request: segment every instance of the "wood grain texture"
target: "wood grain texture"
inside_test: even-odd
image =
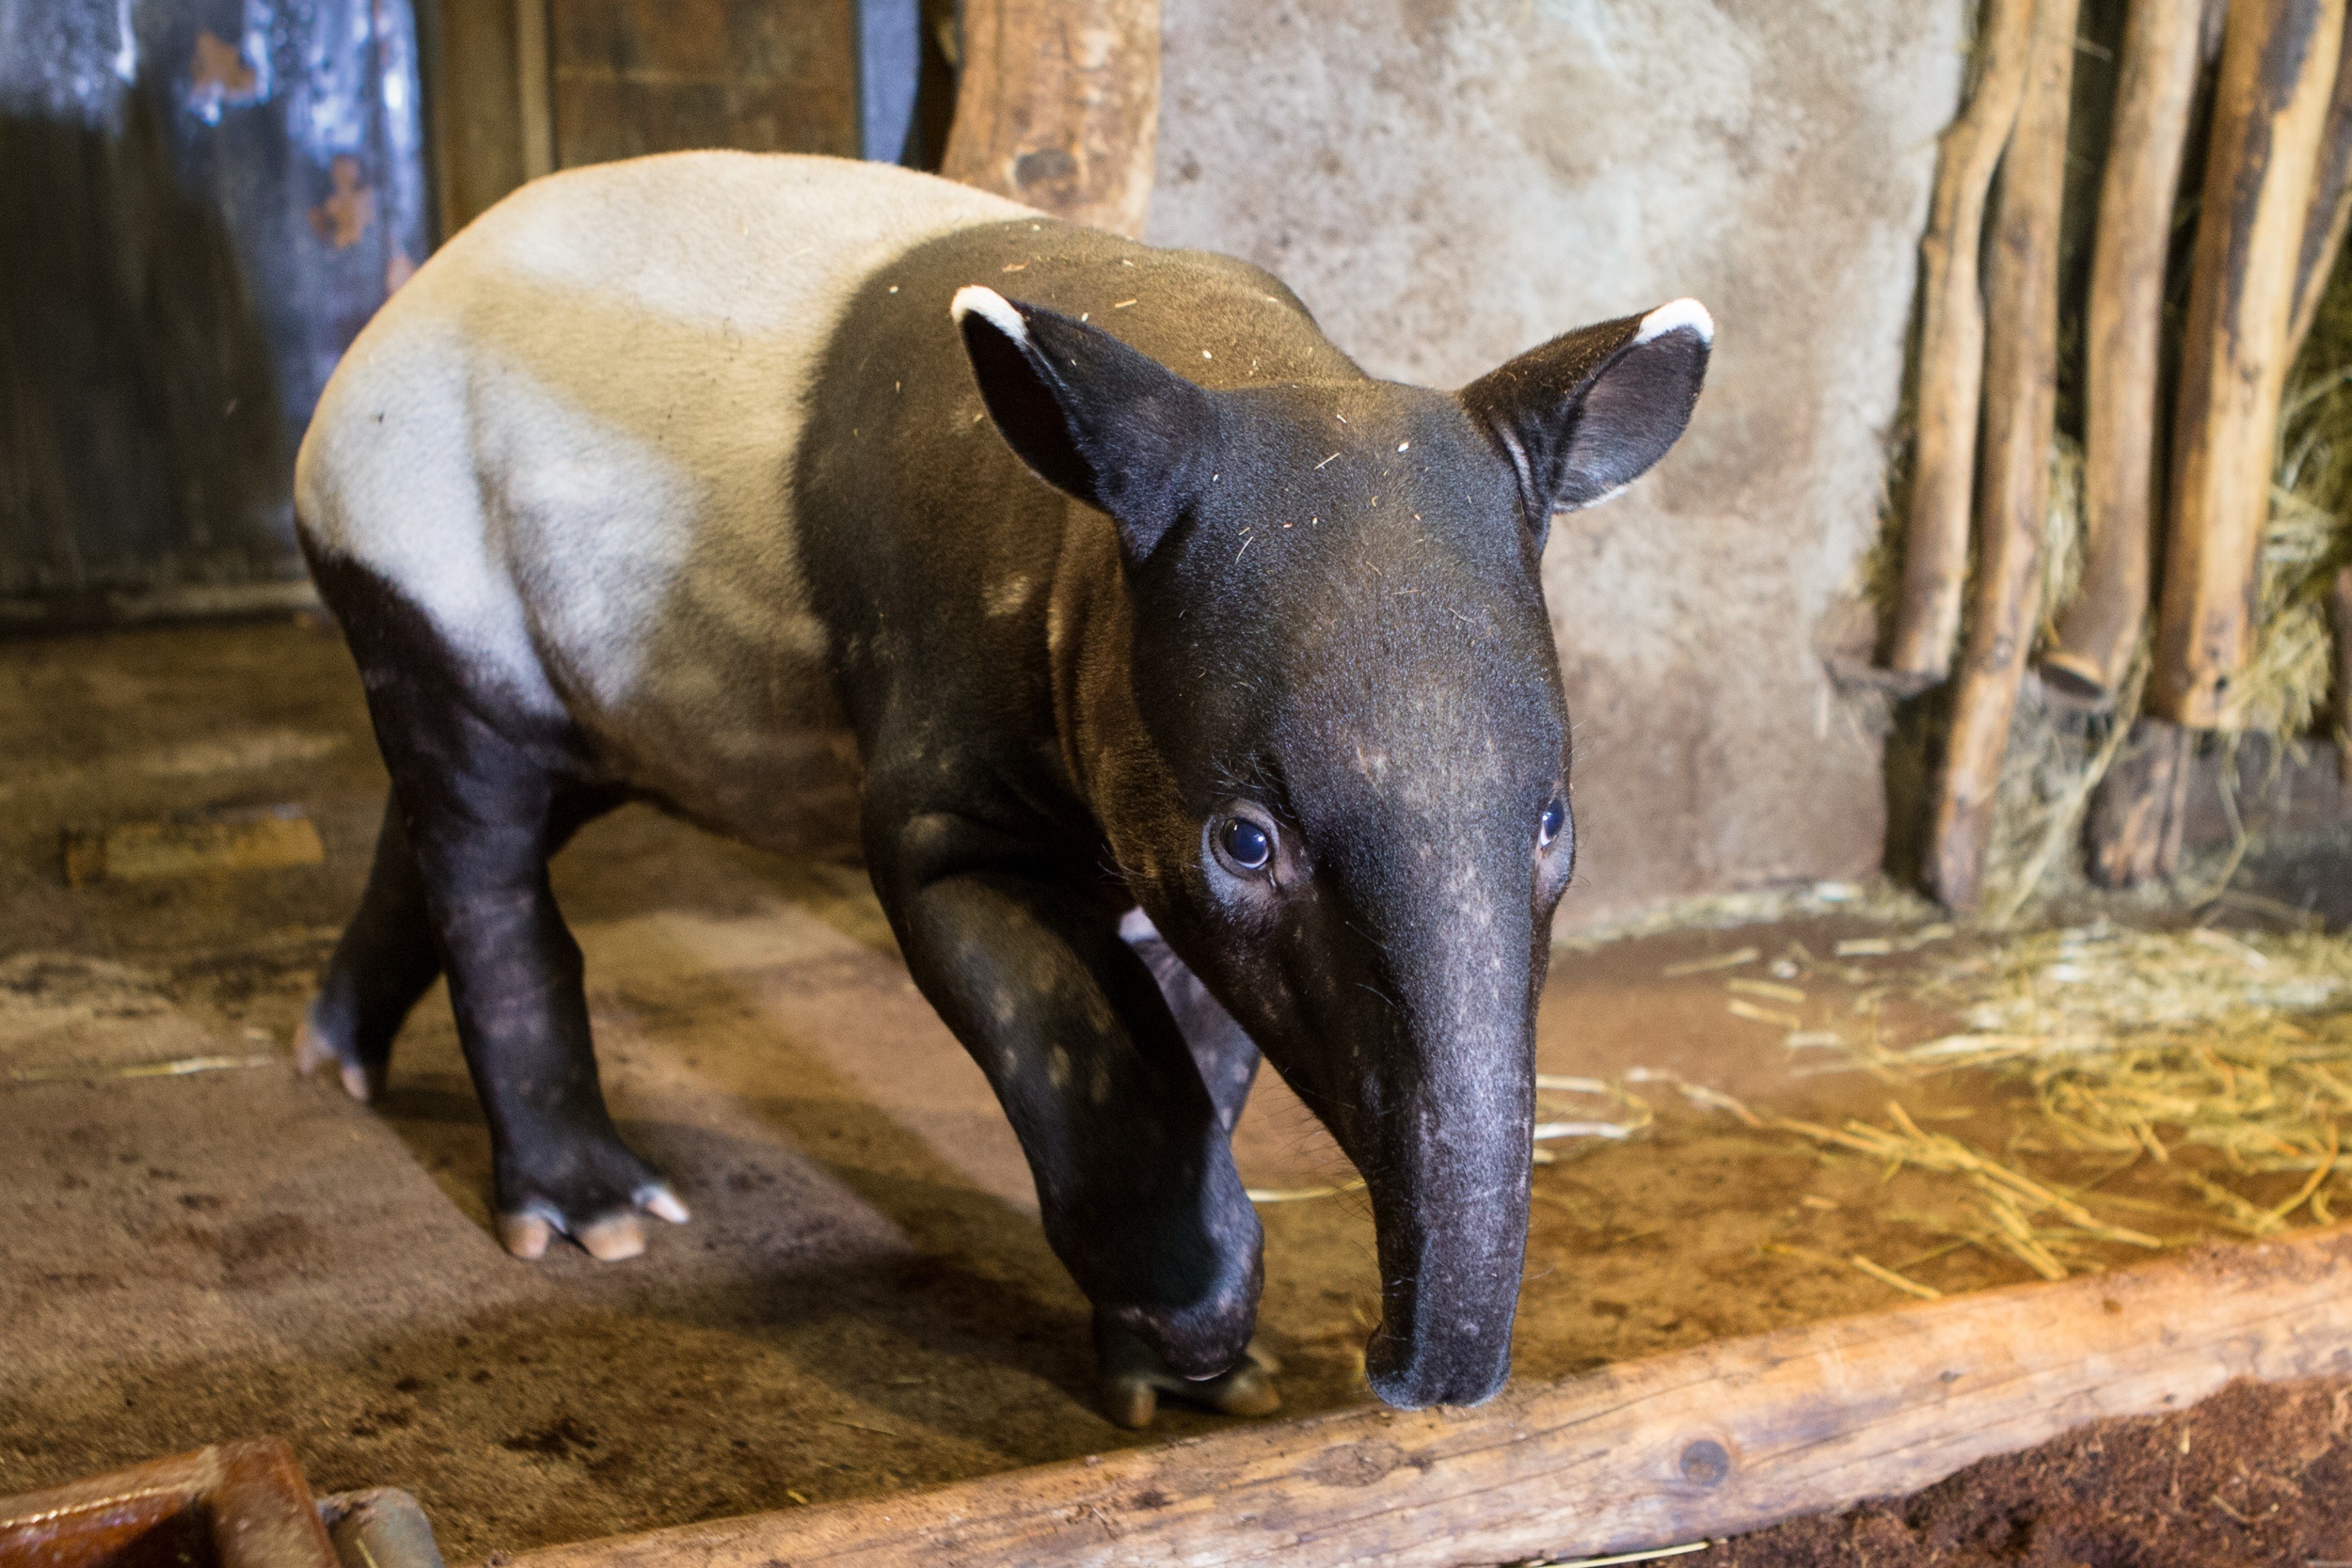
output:
[[[2161,344],[2165,277],[2185,142],[2199,73],[2204,0],[2137,0],[2128,14],[2111,136],[2099,203],[2085,331],[2084,497],[2086,539],[2080,591],[2060,622],[2057,641],[2042,659],[2045,679],[2063,695],[2101,707],[2110,704],[2135,651],[2148,607],[2153,531]]]
[[[1903,585],[1887,659],[1888,670],[1922,688],[1947,678],[1959,632],[1967,570],[1970,515],[1985,342],[1984,309],[1979,294],[1979,242],[1988,188],[2012,131],[2025,92],[2035,0],[1986,0],[1979,26],[1981,71],[1968,104],[1943,135],[1929,223],[1920,244],[1920,327],[1915,407],[1915,439],[1907,516]]]
[[[2128,1271],[1950,1298],[1680,1352],[1549,1386],[1515,1388],[1481,1410],[1409,1413],[1359,1409],[852,1503],[793,1510],[524,1553],[513,1568],[740,1568],[935,1561],[970,1565],[1344,1564],[1453,1565],[1632,1549],[1747,1530],[1784,1517],[1922,1487],[1986,1455],[2023,1449],[2090,1419],[2178,1408],[2239,1377],[2279,1379],[2352,1370],[2352,1233],[2339,1227],[2259,1245],[2208,1249]]]
[[[552,83],[552,153],[556,166],[570,166],[698,147],[858,156],[859,134],[857,17],[850,0],[523,0],[551,7],[547,48]]]
[[[2244,657],[2254,626],[2258,549],[2266,517],[2296,277],[2342,39],[2344,0],[2247,0],[2232,8],[2225,35],[2191,279],[2174,444],[2171,516],[2150,706],[2155,715],[2199,728],[2223,723],[2232,708],[2231,683]]]
[[[2055,422],[2061,214],[2077,5],[2074,0],[2039,0],[2026,92],[2004,162],[1992,241],[1987,311],[1990,325],[1984,381],[1984,452],[1977,503],[1978,541],[1974,612],[1931,816],[1926,868],[1929,891],[1955,911],[1972,910],[1979,901],[1985,850],[2014,710],[2036,627],[2052,434]]]
[[[2285,356],[2291,367],[2311,329],[2352,219],[2352,16],[2348,16],[2339,49],[2337,68],[2321,138],[2298,262]]]
[[[961,11],[962,65],[942,175],[1028,203],[1066,219],[1140,238],[1149,204],[1156,142],[1160,76],[1159,0],[967,0]]]
[[[2189,791],[2194,776],[2196,733],[2160,720],[2137,719],[2125,748],[2094,794],[2086,831],[2088,872],[2094,883],[2110,889],[2131,889],[2175,874],[2184,851]]]
[[[427,143],[434,169],[439,237],[448,238],[521,183],[526,177],[518,82],[516,7],[513,0],[440,0],[430,13],[436,27],[424,41],[422,63],[432,131]]]

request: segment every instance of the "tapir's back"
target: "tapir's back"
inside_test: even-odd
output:
[[[707,151],[594,166],[533,183],[500,204],[436,253],[360,335],[327,388],[297,463],[297,511],[313,551],[358,564],[421,612],[483,685],[528,711],[578,722],[618,774],[674,796],[725,789],[704,760],[715,749],[735,765],[717,771],[820,791],[840,747],[795,549],[787,481],[815,370],[850,296],[890,259],[955,230],[1034,214],[1002,198],[900,168],[828,159]],[[755,803],[705,799],[689,806],[751,837],[777,837],[743,816]],[[664,774],[693,767],[691,784]]]
[[[884,581],[899,598],[896,623],[952,624],[959,610],[1015,625],[1021,581],[961,569],[977,529],[1053,529],[1066,503],[1027,473],[988,425],[946,305],[958,286],[979,280],[1104,325],[1131,344],[1207,386],[1359,376],[1276,280],[1232,258],[1146,248],[925,174],[834,159],[707,151],[596,166],[530,184],[484,215],[430,259],[359,337],[328,386],[297,462],[296,502],[306,543],[360,594],[392,594],[423,617],[458,668],[471,702],[580,736],[595,768],[739,837],[783,848],[823,848],[852,820],[858,761],[831,656],[842,631],[819,623],[810,577],[831,564],[833,608]],[[796,515],[815,448],[859,449],[862,479],[819,515]],[[811,530],[854,535],[853,565],[836,548],[818,559]],[[975,515],[982,470],[994,474],[1001,517]],[[1055,550],[1024,532],[1013,553]],[[918,468],[923,495],[899,494]]]

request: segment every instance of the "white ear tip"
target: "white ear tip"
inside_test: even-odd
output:
[[[1702,341],[1711,345],[1714,327],[1710,314],[1701,303],[1694,299],[1686,297],[1673,301],[1651,311],[1643,318],[1634,341],[1642,344],[1674,331],[1687,329],[1695,332]]]
[[[951,301],[951,318],[960,325],[968,314],[977,313],[999,330],[1018,342],[1025,342],[1027,339],[1025,325],[1019,311],[1001,294],[984,286],[967,285],[958,290]]]

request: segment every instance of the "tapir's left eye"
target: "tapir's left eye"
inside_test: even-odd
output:
[[[1564,800],[1555,797],[1545,808],[1539,819],[1537,839],[1538,848],[1548,848],[1558,836],[1565,825],[1566,809]]]
[[[1258,824],[1235,816],[1227,819],[1219,831],[1220,846],[1236,865],[1248,870],[1262,869],[1269,863],[1272,853],[1272,841],[1266,831]]]

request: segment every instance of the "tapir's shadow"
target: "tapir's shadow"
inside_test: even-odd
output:
[[[1092,1406],[1088,1307],[1047,1246],[1034,1215],[973,1187],[912,1134],[834,1080],[826,1068],[779,1037],[775,1075],[798,1093],[727,1101],[780,1133],[773,1143],[677,1119],[620,1117],[624,1139],[664,1171],[695,1216],[685,1228],[649,1221],[646,1256],[605,1266],[563,1244],[535,1265],[568,1298],[636,1316],[757,1341],[792,1355],[796,1369],[862,1404],[898,1409],[911,1421],[986,1443],[1000,1439],[979,1409],[968,1419],[907,1391],[910,1381],[851,1358],[793,1354],[793,1347],[835,1320],[854,1319],[867,1333],[905,1343],[911,1370],[930,1370],[942,1377],[995,1369],[1051,1383],[1086,1412]],[[493,1234],[489,1130],[458,1062],[446,1012],[421,1011],[396,1053],[392,1082],[374,1108],[448,1199],[488,1238]]]

